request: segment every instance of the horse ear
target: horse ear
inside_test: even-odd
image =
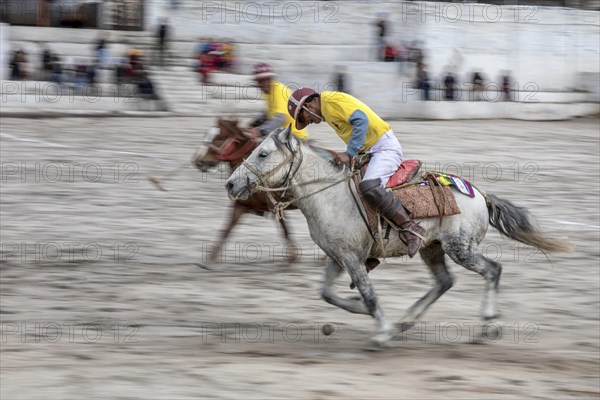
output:
[[[282,142],[286,143],[290,140],[292,132],[292,124],[290,123],[286,129],[281,133],[282,141]]]

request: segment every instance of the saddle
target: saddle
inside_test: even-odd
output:
[[[400,200],[412,219],[439,217],[441,223],[443,217],[460,213],[452,187],[441,181],[439,174],[430,172],[420,172],[421,160],[404,160],[398,169],[392,176],[386,185],[386,189],[390,190]],[[385,239],[389,237],[391,226],[384,220],[380,218],[376,210],[362,198],[358,186],[361,181],[368,166],[370,155],[364,155],[355,161],[355,169],[358,168],[360,172],[354,175],[354,181],[361,200],[365,221],[369,228],[373,237],[377,237],[380,226],[385,228]]]
[[[391,177],[386,185],[386,189],[394,188],[402,185],[415,179],[421,167],[421,160],[410,159],[408,160],[403,160],[399,168]],[[360,169],[360,178],[362,179],[367,169],[371,158],[371,154],[366,154],[358,157],[358,158],[355,162],[355,169]]]

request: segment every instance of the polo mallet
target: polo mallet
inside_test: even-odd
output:
[[[186,168],[191,165],[191,161],[186,161],[181,163],[178,167],[161,177],[160,179],[155,177],[148,177],[149,181],[158,189],[162,191],[169,191],[163,187],[163,181],[169,178],[176,176],[182,172]],[[210,146],[210,142],[219,132],[219,128],[211,127],[206,135],[208,140],[206,141]],[[199,147],[194,154],[192,160],[196,159],[196,158],[199,153]]]
[[[166,179],[171,178],[179,174],[185,169],[191,165],[191,161],[186,161],[181,163],[178,167],[164,175],[160,179],[155,177],[148,177],[149,181],[158,189],[162,191],[169,191],[163,187],[163,183]]]

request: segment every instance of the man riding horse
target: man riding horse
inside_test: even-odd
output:
[[[337,165],[350,164],[352,158],[362,154],[370,154],[370,161],[359,188],[364,198],[388,220],[397,226],[401,233],[401,237],[407,244],[409,256],[412,258],[420,249],[425,231],[422,227],[412,220],[398,198],[384,188],[388,181],[401,165],[403,158],[402,148],[390,126],[369,107],[351,95],[342,92],[324,91],[319,93],[309,88],[299,88],[289,98],[287,112],[295,120],[294,129],[301,130],[311,123],[327,122],[347,145],[346,151],[338,154],[335,160]]]
[[[248,131],[257,137],[265,136],[277,129],[281,127],[286,127],[293,123],[292,117],[288,114],[286,109],[287,103],[292,91],[284,84],[273,79],[276,75],[270,65],[265,63],[255,65],[254,78],[263,94],[263,99],[265,100],[267,108],[263,115],[252,122]],[[303,141],[308,140],[308,132],[304,129],[297,129],[294,127],[291,132]]]

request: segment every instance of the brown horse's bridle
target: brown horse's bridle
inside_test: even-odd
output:
[[[236,132],[231,133],[232,136],[227,137],[221,145],[217,146],[210,141],[204,142],[207,147],[215,153],[217,154],[217,161],[234,161],[242,157],[249,152],[255,147],[257,146],[258,142],[254,136],[245,134],[242,130],[238,133],[244,138],[235,138]],[[246,141],[240,148],[236,150],[236,146],[242,139],[246,139]]]
[[[219,149],[218,153],[217,160],[222,161],[235,161],[249,152],[255,147],[257,146],[258,142],[252,138],[248,138],[245,144],[243,144],[236,152],[235,149],[236,146],[239,142],[239,140],[234,138],[228,138]]]

